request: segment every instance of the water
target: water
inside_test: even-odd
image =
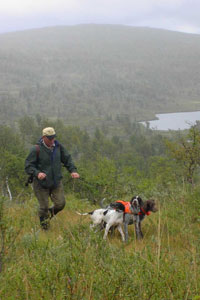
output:
[[[200,111],[196,111],[194,112],[183,112],[175,113],[159,114],[155,115],[158,119],[159,120],[155,120],[149,121],[150,127],[151,129],[158,130],[181,130],[188,129],[193,125],[194,125],[197,120],[200,120]],[[140,122],[143,124],[146,126],[146,122]]]

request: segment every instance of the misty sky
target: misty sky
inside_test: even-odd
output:
[[[11,31],[15,31],[27,29],[61,25],[70,25],[91,23],[100,24],[121,24],[133,26],[145,26],[155,28],[160,28],[191,33],[196,33],[200,34],[200,0],[0,0],[0,33]]]

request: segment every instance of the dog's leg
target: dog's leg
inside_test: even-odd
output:
[[[106,240],[109,230],[112,225],[113,224],[107,223],[106,225],[104,234],[103,239]]]
[[[143,234],[141,228],[141,222],[139,221],[138,227],[139,225],[140,238],[142,239],[143,238]]]
[[[125,243],[125,236],[123,231],[122,228],[122,227],[120,223],[117,227],[117,228],[121,235],[123,243],[124,241]]]
[[[102,220],[101,222],[99,221],[95,221],[97,222],[92,222],[94,223],[90,224],[90,229],[93,229],[91,230],[95,229],[95,232],[101,231],[103,228],[102,229],[103,224],[102,226]]]
[[[127,243],[128,239],[128,225],[130,221],[130,214],[125,214],[124,217],[124,226],[125,240]]]
[[[136,239],[142,239],[143,237],[143,235],[141,231],[141,225],[140,221],[139,216],[137,216],[135,221],[135,225]]]
[[[125,220],[124,225],[125,239],[126,243],[128,240],[128,225],[126,221]]]
[[[96,227],[96,224],[92,223],[91,225],[90,223],[90,229],[92,229]]]

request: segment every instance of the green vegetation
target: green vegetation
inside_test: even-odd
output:
[[[68,195],[68,201],[67,208],[51,222],[51,229],[47,232],[40,232],[35,211],[36,207],[35,199],[27,199],[27,203],[19,204],[13,204],[5,203],[6,217],[3,221],[7,229],[5,249],[5,268],[1,275],[1,284],[0,291],[1,299],[86,299],[171,299],[199,299],[200,281],[200,275],[199,241],[197,237],[199,230],[199,223],[194,218],[197,211],[186,202],[192,199],[181,199],[177,197],[159,197],[160,203],[160,212],[145,219],[143,224],[144,240],[139,242],[135,240],[133,228],[129,229],[132,236],[128,244],[123,245],[117,232],[106,243],[102,239],[102,233],[95,233],[89,230],[87,217],[80,217],[75,214],[75,210],[85,210],[95,208],[86,203]],[[19,231],[11,250],[9,246],[11,235],[15,236],[17,231]]]
[[[125,300],[132,299],[149,300],[200,300],[200,243],[199,238],[200,220],[199,216],[200,204],[200,123],[183,132],[156,132],[142,126],[138,121],[151,119],[159,112],[200,110],[199,36],[151,29],[120,26],[85,25],[81,26],[48,28],[0,35],[0,167],[0,300],[30,299]],[[70,152],[81,176],[79,180],[72,180],[67,172],[63,169],[63,178],[67,202],[65,209],[52,220],[50,230],[46,232],[40,230],[37,212],[37,201],[30,186],[25,188],[27,177],[24,171],[24,161],[29,149],[40,137],[42,129],[47,126],[54,126],[58,139]],[[103,232],[95,233],[89,229],[89,217],[77,216],[76,211],[89,211],[99,207],[99,200],[106,198],[107,203],[119,199],[130,200],[131,196],[139,194],[145,201],[150,197],[156,200],[159,210],[145,219],[142,225],[144,236],[143,241],[136,241],[133,226],[129,226],[130,241],[124,245],[116,231],[106,242],[102,240]]]
[[[149,120],[155,117],[155,113],[168,112],[200,110],[200,77],[199,66],[200,36],[173,32],[163,30],[122,26],[95,25],[47,28],[0,35],[0,114],[1,124],[17,120],[26,114],[33,116],[40,112],[41,116],[58,118],[64,120],[65,124],[75,124],[93,131],[94,124],[99,127],[102,125],[113,128],[116,124],[116,120],[129,117],[131,121]]]
[[[199,213],[200,205],[199,164],[200,134],[197,126],[192,127],[189,132],[177,133],[170,132],[164,135],[130,122],[128,127],[119,125],[122,120],[118,120],[118,127],[128,135],[126,139],[121,136],[108,137],[106,132],[97,128],[92,136],[78,127],[66,126],[61,120],[49,121],[38,115],[35,119],[26,116],[19,120],[17,129],[1,125],[0,130],[1,139],[0,150],[0,183],[1,187],[0,212],[0,300],[21,299],[56,299],[112,300],[137,299],[151,300],[166,299],[188,299],[196,300],[200,299],[200,251],[199,234],[200,224]],[[55,127],[59,139],[72,154],[81,175],[81,180],[70,180],[69,175],[63,169],[67,203],[65,209],[52,220],[50,229],[47,233],[40,230],[37,212],[37,201],[30,186],[25,188],[24,160],[30,145],[35,143],[40,136],[41,129],[48,124]],[[128,201],[132,196],[138,194],[145,200],[152,197],[156,200],[159,210],[145,219],[142,225],[145,239],[136,242],[133,226],[129,226],[130,239],[127,244],[123,244],[117,232],[104,241],[102,232],[95,233],[89,229],[89,217],[76,215],[76,211],[89,211],[99,207],[99,202],[104,196],[108,202],[121,198]],[[191,158],[194,163],[190,174]]]

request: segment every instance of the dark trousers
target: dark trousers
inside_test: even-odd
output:
[[[39,217],[44,217],[45,219],[48,218],[49,214],[49,198],[50,198],[54,205],[53,206],[53,214],[55,214],[63,209],[65,205],[65,200],[63,186],[62,182],[60,182],[58,186],[56,188],[46,189],[42,187],[39,183],[37,179],[33,179],[33,187],[36,198],[38,199],[39,205],[38,213]]]

